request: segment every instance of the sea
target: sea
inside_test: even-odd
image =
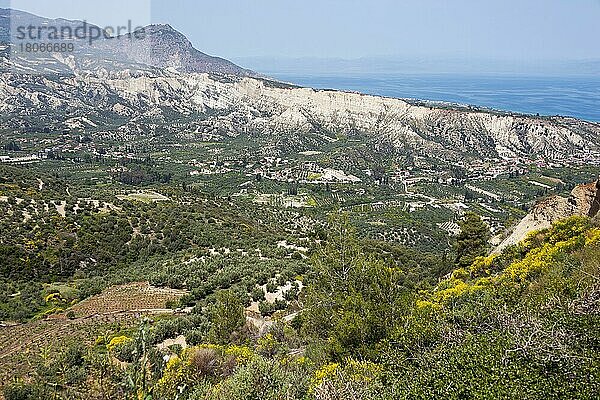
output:
[[[484,76],[443,74],[399,75],[389,74],[330,76],[269,72],[269,75],[282,81],[319,89],[332,89],[352,91],[388,97],[438,101],[471,105],[506,111],[545,116],[562,115],[600,123],[600,76],[552,77],[506,76],[502,75]]]

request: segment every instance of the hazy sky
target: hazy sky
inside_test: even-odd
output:
[[[189,37],[197,48],[205,52],[230,58],[258,56],[356,58],[373,56],[440,57],[455,56],[473,58],[540,61],[546,60],[600,59],[600,0],[348,0],[96,0],[12,0],[12,7],[49,17],[63,17],[71,19],[83,19],[104,26],[126,23],[129,18],[137,24],[152,22],[169,23]],[[6,6],[8,0],[0,0],[0,5]]]

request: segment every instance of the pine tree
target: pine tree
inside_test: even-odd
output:
[[[225,344],[230,342],[235,334],[240,332],[245,325],[246,319],[243,305],[233,292],[227,290],[216,293],[216,303],[211,314],[211,328],[209,334],[210,341],[217,344]]]
[[[467,213],[460,223],[461,231],[456,240],[455,246],[456,256],[456,264],[461,267],[469,267],[477,257],[486,255],[491,237],[491,233],[489,228],[476,213]]]

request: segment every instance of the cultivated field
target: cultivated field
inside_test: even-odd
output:
[[[87,344],[93,344],[97,337],[109,335],[136,326],[141,317],[149,315],[170,314],[174,311],[166,309],[166,303],[177,299],[184,295],[184,291],[151,287],[147,281],[112,287],[99,294],[81,302],[60,314],[53,315],[43,320],[11,326],[0,327],[0,382],[5,382],[18,371],[25,373],[30,369],[30,365],[25,361],[31,357],[40,357],[44,354],[59,351],[69,341],[80,341]],[[69,311],[73,311],[76,317],[67,318]]]

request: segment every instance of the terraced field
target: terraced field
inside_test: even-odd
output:
[[[180,290],[153,287],[147,282],[143,282],[111,287],[99,295],[94,296],[75,305],[70,310],[74,311],[76,316],[82,318],[88,318],[94,316],[124,313],[160,313],[171,312],[165,308],[168,301],[176,300],[183,296],[187,292]],[[58,318],[66,318],[66,314],[59,314]]]
[[[139,282],[109,288],[102,293],[79,303],[63,313],[54,315],[43,320],[17,325],[0,327],[0,377],[0,381],[5,382],[18,370],[24,372],[31,367],[23,361],[32,355],[37,356],[46,351],[58,351],[65,343],[66,337],[70,341],[79,341],[91,345],[98,336],[135,326],[142,316],[165,314],[170,314],[174,312],[166,308],[167,302],[178,299],[186,293],[185,291],[151,287],[148,282]],[[70,320],[67,316],[69,311],[75,311],[75,318]]]

